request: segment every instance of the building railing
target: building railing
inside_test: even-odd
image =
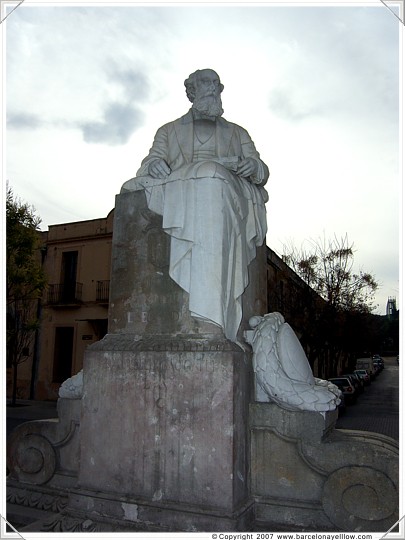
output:
[[[108,303],[109,301],[109,296],[110,280],[100,280],[102,281],[97,281],[96,288],[96,301],[100,303]]]
[[[82,300],[82,295],[83,283],[73,282],[71,283],[64,283],[52,284],[48,285],[47,296],[47,300],[48,304],[55,305],[65,305],[80,304]]]

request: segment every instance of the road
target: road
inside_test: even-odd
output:
[[[399,439],[399,368],[395,357],[384,358],[385,362],[385,368],[358,398],[355,404],[346,407],[346,410],[339,418],[336,425],[337,428],[371,431],[386,435],[398,441]]]

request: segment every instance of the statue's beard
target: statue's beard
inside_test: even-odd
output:
[[[196,110],[200,113],[206,116],[213,117],[218,117],[222,115],[224,111],[223,112],[221,97],[219,96],[209,95],[207,96],[199,97],[195,97],[193,103],[192,108]]]

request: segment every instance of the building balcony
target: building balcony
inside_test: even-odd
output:
[[[100,281],[97,281],[96,288],[96,302],[100,303],[101,304],[108,304],[109,302],[109,296],[110,280],[104,280]]]
[[[72,282],[74,283],[64,283],[52,284],[48,285],[47,296],[47,304],[55,306],[73,306],[80,305],[82,301],[82,295],[83,283]]]

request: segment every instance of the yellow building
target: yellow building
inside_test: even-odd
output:
[[[41,330],[32,349],[27,356],[27,361],[20,365],[18,371],[18,395],[20,399],[34,398],[40,400],[57,399],[60,383],[82,369],[83,358],[86,347],[102,338],[107,333],[109,287],[113,222],[113,211],[105,218],[49,226],[49,231],[43,233],[44,267],[49,282],[42,299],[41,318]],[[8,377],[8,394],[11,390],[11,372]],[[32,379],[34,391],[30,390]]]

